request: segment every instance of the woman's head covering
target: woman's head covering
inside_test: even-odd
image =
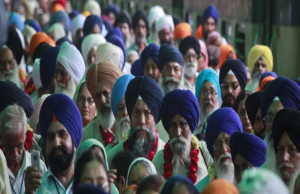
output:
[[[201,24],[200,24],[197,29],[195,35],[200,41],[203,37],[203,29]]]
[[[115,22],[114,25],[116,28],[118,25],[119,24],[125,23],[128,24],[129,29],[131,29],[131,20],[130,16],[128,12],[124,10],[125,11],[121,11],[117,17]]]
[[[46,33],[42,32],[38,32],[32,37],[29,47],[30,51],[30,55],[32,59],[33,58],[33,54],[35,50],[40,43],[45,42],[51,45],[52,46],[56,46],[56,44],[54,42]]]
[[[119,8],[118,5],[114,4],[110,4],[112,5],[109,5],[105,8],[104,13],[104,14],[108,16],[111,11],[115,16],[116,17],[117,17],[120,11],[119,12]]]
[[[45,94],[41,96],[34,106],[34,111],[32,115],[29,119],[29,124],[32,129],[33,129],[33,133],[36,133],[37,127],[38,121],[39,123],[39,118],[41,107],[45,99],[49,96],[51,95],[49,94]]]
[[[229,53],[231,52],[233,55],[233,59],[237,59],[235,51],[233,47],[229,44],[223,44],[219,47],[220,49],[220,53],[221,53],[219,65],[219,68],[220,70],[223,64],[227,59]]]
[[[159,67],[158,61],[158,57],[160,48],[157,44],[153,43],[152,43],[145,47],[146,48],[142,51],[141,56],[141,63],[144,69],[145,64],[149,57],[151,57],[157,65]]]
[[[102,35],[98,34],[89,34],[88,36],[84,37],[83,41],[81,45],[81,49],[82,55],[84,59],[86,64],[89,65],[91,64],[87,64],[88,54],[92,48],[96,51],[99,45],[100,45],[106,42],[105,38]]]
[[[78,14],[72,21],[71,29],[72,31],[72,38],[75,39],[76,34],[78,30],[83,28],[86,18],[84,15],[80,14]]]
[[[58,22],[62,22],[64,27],[65,33],[68,34],[70,30],[70,22],[68,14],[62,11],[57,11],[59,12],[54,13],[51,17],[49,24],[49,26],[53,26],[52,25]]]
[[[36,59],[41,58],[42,54],[48,50],[49,49],[53,47],[54,46],[52,46],[49,44],[45,42],[43,42],[39,44],[34,51],[32,58],[32,60],[34,63]]]
[[[131,69],[130,70],[132,75],[134,75],[136,77],[140,76],[144,76],[144,68],[141,62],[141,59],[136,60],[131,66]]]
[[[206,46],[208,46],[212,44],[214,44],[215,41],[219,38],[221,38],[221,34],[217,31],[214,31],[210,33],[207,38],[206,42]]]
[[[192,30],[190,24],[183,22],[181,23],[180,23],[175,27],[174,32],[174,41],[175,41],[179,38],[183,39],[187,37],[192,35]]]
[[[172,193],[173,189],[174,188],[176,184],[181,182],[185,184],[185,185],[189,187],[189,189],[195,191],[192,193],[198,193],[198,192],[194,185],[192,181],[186,177],[181,175],[175,175],[177,176],[173,176],[169,179],[165,181],[163,185],[162,185],[160,190],[160,194],[171,193]]]
[[[40,25],[37,20],[31,19],[26,19],[25,24],[26,26],[26,24],[33,28],[36,32],[42,32]]]
[[[11,12],[8,19],[9,21],[9,26],[15,25],[20,31],[23,31],[24,27],[24,23],[21,17],[18,13],[14,12]]]
[[[154,118],[156,125],[160,120],[160,108],[162,101],[163,97],[163,93],[160,87],[157,82],[153,79],[149,77],[145,76],[140,76],[142,77],[137,77],[130,81],[130,82],[127,87],[125,95],[125,100],[127,109],[130,119],[131,119],[133,109],[139,97],[141,97],[150,110]]]
[[[23,47],[22,42],[18,34],[18,33],[14,27],[9,27],[8,30],[8,36],[7,40],[6,45],[12,52],[15,60],[16,60],[17,64],[20,64],[22,58],[24,53],[24,51]]]
[[[164,15],[164,16],[160,18],[160,19],[156,21],[155,26],[156,24],[156,33],[159,33],[161,30],[171,28],[172,33],[174,30],[174,24],[173,19],[171,15]]]
[[[218,12],[215,6],[213,5],[211,5],[207,7],[204,11],[202,19],[202,26],[210,16],[211,17],[214,19],[216,27],[218,23]]]
[[[123,64],[121,64],[121,59],[122,61],[121,57],[120,60],[119,67],[121,67],[120,70],[122,71],[125,65],[126,59],[126,50],[125,45],[123,39],[124,38],[121,38],[115,35],[112,36],[107,39],[107,41],[115,45],[116,46],[117,46],[122,50],[123,56]]]
[[[48,34],[52,32],[54,32],[55,38],[57,40],[58,40],[63,37],[67,35],[66,34],[65,32],[62,24],[58,22],[58,23],[53,24],[49,29],[48,32]]]
[[[245,102],[245,106],[247,113],[249,119],[252,126],[254,126],[256,114],[257,114],[258,109],[260,109],[260,105],[261,97],[262,92],[256,92],[247,97]]]
[[[200,45],[198,39],[194,36],[189,36],[185,38],[181,41],[179,47],[179,51],[182,53],[183,57],[190,48],[194,49],[195,53],[198,55],[197,59],[199,59],[200,55]]]
[[[158,21],[161,17],[165,16],[165,12],[164,12],[163,8],[157,5],[152,7],[151,7],[148,14],[149,26],[149,28],[152,28],[154,22]]]
[[[100,6],[98,2],[94,0],[89,0],[85,3],[84,7],[84,11],[88,11],[92,13],[91,14],[99,16],[101,16],[101,11]]]
[[[278,77],[276,73],[272,71],[268,71],[264,73],[263,73],[260,78],[259,82],[259,86],[260,85],[262,81],[265,77],[270,76],[276,79]]]
[[[261,58],[266,62],[268,72],[273,70],[273,57],[272,52],[268,46],[260,45],[255,45],[250,51],[248,55],[248,65],[250,69],[251,73],[253,70],[256,62]]]
[[[90,34],[96,24],[98,25],[101,31],[102,31],[102,29],[103,21],[101,17],[96,15],[91,15],[87,17],[84,23],[83,29],[84,37]]]
[[[181,90],[177,89],[172,91],[165,95],[162,102],[161,107],[161,117],[163,125],[166,131],[169,132],[170,124],[175,115],[179,115],[183,117],[187,122],[189,126],[192,133],[193,133],[196,128],[197,127],[200,116],[200,112],[198,102],[194,94],[189,90]]]
[[[182,66],[183,68],[184,64],[183,56],[180,51],[173,46],[168,44],[163,44],[160,48],[158,58],[158,63],[160,71],[161,72],[164,66],[165,65],[170,62],[176,62],[181,66]]]
[[[147,30],[148,33],[149,31],[148,24],[148,20],[147,13],[143,10],[138,10],[134,15],[132,18],[132,26],[134,31],[138,25],[140,19],[143,20],[146,26]]]
[[[237,188],[232,184],[227,181],[228,180],[222,179],[217,179],[212,181],[211,181],[201,193],[202,194],[239,194],[239,192]]]
[[[96,53],[96,62],[109,61],[116,65],[121,71],[124,65],[124,55],[122,51],[119,47],[112,44],[108,42],[107,42],[98,46]]]
[[[255,91],[257,92],[261,91],[265,88],[268,83],[274,80],[275,80],[275,78],[271,76],[268,76],[264,78],[260,84],[257,90]]]

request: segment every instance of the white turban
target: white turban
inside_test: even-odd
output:
[[[123,52],[119,47],[107,42],[106,43],[99,45],[96,52],[96,62],[99,63],[97,62],[109,61],[116,65],[121,70],[123,66],[124,61],[124,59],[125,61]]]
[[[156,22],[156,32],[158,33],[162,30],[164,29],[171,28],[172,32],[174,31],[174,24],[173,19],[171,15],[166,15],[162,17],[157,21]]]
[[[58,22],[54,24],[49,28],[48,33],[52,33],[50,32],[54,31],[54,33],[56,41],[66,36],[65,30],[64,29],[63,24],[62,24]]]
[[[87,63],[88,54],[93,47],[95,49],[95,52],[100,44],[106,43],[106,40],[102,35],[98,34],[90,34],[84,38],[81,47],[81,51],[84,59],[86,63],[86,65],[91,65]]]
[[[71,45],[67,42],[64,42],[61,46],[59,53],[58,52],[57,62],[61,63],[65,68],[67,71],[77,84],[79,83],[83,76],[85,72],[85,64],[82,56],[75,46]]]
[[[76,34],[79,29],[83,28],[85,20],[86,20],[86,17],[84,15],[80,14],[78,15],[73,19],[71,27],[72,35],[73,39],[75,39]]]
[[[41,79],[40,74],[40,60],[39,58],[35,60],[33,66],[32,75],[33,81],[35,85],[37,91],[40,87],[42,87]]]
[[[26,24],[23,31],[22,32],[23,35],[25,40],[26,40],[28,47],[29,45],[32,37],[36,32],[36,30],[32,27],[27,24]]]
[[[89,0],[85,3],[84,7],[84,11],[88,11],[92,13],[90,14],[96,15],[100,17],[101,17],[101,10],[98,2],[94,0]]]
[[[151,29],[154,22],[159,20],[161,17],[165,16],[165,13],[162,7],[156,5],[156,6],[150,8],[148,16],[149,24],[149,28]]]

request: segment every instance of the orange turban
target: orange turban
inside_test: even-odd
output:
[[[86,84],[89,91],[94,99],[95,99],[95,92],[97,84],[100,83],[106,87],[108,87],[112,92],[112,89],[115,83],[122,74],[118,67],[114,64],[113,63],[108,61],[104,61],[97,64],[95,63],[91,65],[90,66],[86,74]]]
[[[46,33],[42,32],[38,32],[34,35],[33,35],[31,40],[30,43],[29,47],[31,59],[33,56],[34,51],[39,44],[43,42],[45,42],[53,46],[57,46],[56,45],[54,42]]]
[[[269,82],[274,80],[276,79],[272,76],[268,76],[264,78],[261,82],[258,89],[257,88],[256,92],[262,91]]]
[[[217,179],[212,181],[211,181],[201,193],[202,194],[239,194],[239,192],[237,188],[234,185],[223,179]]]
[[[64,6],[58,3],[53,3],[51,10],[52,15],[53,14],[59,11],[61,11],[65,12],[66,11],[64,7],[62,7]]]
[[[174,33],[174,41],[175,41],[179,38],[183,39],[187,37],[192,35],[192,31],[191,27],[188,23],[182,22],[183,23],[179,23],[175,28]]]
[[[199,25],[196,31],[196,32],[195,36],[199,39],[202,39],[203,37],[203,32],[202,25]]]
[[[233,59],[237,59],[235,51],[233,47],[229,44],[224,44],[220,46],[220,48],[219,46],[221,55],[219,64],[219,68],[220,70],[223,64],[226,60],[228,56],[228,55],[231,51],[233,55]]]

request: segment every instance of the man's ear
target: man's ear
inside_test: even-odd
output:
[[[122,176],[120,176],[120,186],[122,186],[122,188],[125,188],[126,182],[125,178]]]

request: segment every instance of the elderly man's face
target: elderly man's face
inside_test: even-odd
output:
[[[244,170],[252,168],[255,168],[246,160],[238,153],[235,158],[234,165],[235,178],[236,178],[238,184],[242,179],[242,175],[244,171]]]
[[[171,27],[169,28],[164,29],[159,32],[159,37],[161,44],[170,44],[172,43],[172,39],[173,33]]]
[[[125,95],[124,95],[120,103],[118,108],[117,117],[115,123],[115,139],[116,137],[119,141],[120,142],[124,140],[125,140],[126,134],[127,132],[130,128],[130,121],[125,101]]]
[[[237,79],[235,75],[229,74],[227,74],[224,79],[222,85],[221,83],[222,93],[222,97],[223,103],[225,106],[226,107],[233,107],[236,99],[238,95],[241,91],[241,88]]]
[[[191,49],[188,49],[184,56],[184,62],[185,62],[184,66],[184,70],[185,76],[191,78],[195,77],[197,71],[198,65],[197,56],[198,58],[198,56],[193,48],[189,48]]]
[[[160,73],[159,69],[157,65],[154,60],[150,57],[149,57],[146,62],[144,68],[144,75],[147,76],[151,77],[152,78],[156,81],[158,82],[158,80]]]
[[[218,94],[215,87],[211,82],[207,81],[205,81],[202,85],[200,91],[199,99],[199,103],[201,114],[199,115],[202,115],[206,118],[208,116],[219,107]]]
[[[253,73],[258,72],[260,72],[259,76],[260,74],[260,77],[263,73],[267,72],[267,65],[265,61],[261,59],[259,59],[255,64],[254,68],[253,69]]]
[[[87,58],[87,62],[88,64],[87,63],[88,66],[95,62],[96,60],[96,50],[93,48],[91,48],[88,54]]]
[[[172,77],[178,79],[176,80],[181,80],[182,74],[182,67],[176,62],[170,62],[166,64],[165,64],[163,68],[163,77],[165,78]]]
[[[91,32],[91,34],[101,34],[101,29],[99,25],[97,24],[95,24]]]
[[[109,112],[111,111],[111,89],[105,86],[101,83],[99,82],[96,86],[96,90],[94,99],[96,104],[96,107],[99,108],[102,113]]]
[[[135,167],[131,169],[130,174],[128,178],[128,185],[133,184],[134,184],[138,185],[141,181],[142,180],[146,177],[150,175],[147,169],[144,165],[139,163]]]
[[[211,17],[209,17],[205,22],[203,26],[203,34],[205,39],[207,38],[210,33],[216,30],[216,27],[214,19]]]
[[[220,160],[221,163],[230,162],[232,162],[231,155],[227,156],[226,155],[226,154],[230,154],[231,152],[229,145],[230,136],[227,134],[223,132],[221,132],[217,138],[213,146],[214,150],[214,157],[216,160]]]
[[[68,84],[71,79],[71,76],[65,68],[60,62],[57,62],[56,67],[55,73],[55,77],[57,84],[58,85],[62,85],[59,87],[63,87],[67,88]]]
[[[13,76],[15,72],[15,66],[16,62],[13,56],[13,55],[12,51],[8,48],[2,48],[0,51],[0,79],[1,81],[10,80]]]
[[[147,35],[147,27],[145,23],[142,19],[139,19],[138,24],[135,29],[136,42],[141,42],[145,41],[145,39]]]

